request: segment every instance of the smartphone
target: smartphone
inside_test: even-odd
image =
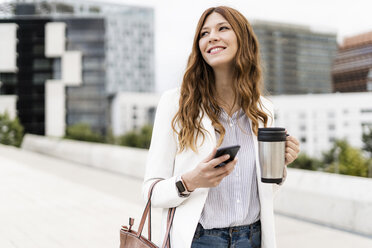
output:
[[[227,160],[221,163],[214,167],[216,168],[221,167],[234,160],[234,159],[240,148],[240,145],[233,145],[235,146],[231,146],[218,148],[214,158],[216,158],[222,156],[226,154],[229,154],[230,156],[231,157]]]

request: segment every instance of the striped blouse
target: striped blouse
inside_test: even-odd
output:
[[[258,221],[260,217],[260,205],[257,186],[254,145],[250,129],[249,119],[241,109],[234,113],[231,118],[222,108],[219,120],[224,127],[226,131],[221,147],[236,145],[240,145],[241,147],[237,155],[238,161],[232,173],[223,179],[218,186],[210,189],[206,202],[199,221],[202,226],[206,229],[230,227],[233,226],[248,225]],[[219,135],[216,131],[216,138],[219,139]]]

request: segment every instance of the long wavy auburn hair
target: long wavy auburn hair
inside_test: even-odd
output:
[[[189,57],[180,92],[179,107],[178,111],[172,121],[172,127],[174,131],[178,135],[179,147],[179,153],[187,148],[191,148],[195,152],[197,152],[197,138],[202,134],[202,143],[204,142],[206,129],[202,126],[201,121],[205,114],[210,118],[215,129],[220,135],[217,146],[221,145],[225,134],[225,130],[222,124],[218,120],[221,110],[216,98],[216,88],[214,74],[212,67],[207,64],[203,58],[199,47],[200,33],[205,21],[209,15],[215,12],[220,14],[228,21],[236,35],[238,44],[238,49],[235,58],[234,65],[235,63],[234,74],[235,80],[232,86],[235,93],[235,101],[252,121],[252,129],[257,136],[258,131],[259,121],[263,122],[266,128],[269,116],[263,111],[263,106],[260,99],[262,87],[262,75],[260,61],[259,44],[251,26],[245,17],[238,11],[232,8],[224,6],[208,8],[202,15],[197,25],[193,43],[192,51]],[[177,124],[179,128],[179,132],[176,128]]]

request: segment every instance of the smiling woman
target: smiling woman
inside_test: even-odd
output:
[[[263,87],[260,61],[259,44],[251,26],[245,17],[237,10],[227,7],[217,7],[208,9],[204,12],[200,19],[195,33],[192,51],[190,55],[181,90],[188,94],[181,94],[179,110],[173,121],[173,128],[178,118],[183,127],[183,135],[179,135],[181,150],[187,146],[194,150],[195,145],[194,134],[201,132],[202,128],[197,121],[201,105],[220,134],[218,145],[221,145],[225,132],[218,119],[221,112],[221,107],[230,115],[234,114],[241,106],[252,122],[252,129],[257,136],[258,130],[258,122],[262,121],[266,126],[270,114],[261,109],[261,91]]]
[[[161,98],[156,113],[151,144],[149,150],[143,187],[143,195],[146,200],[151,185],[162,178],[153,188],[151,206],[163,208],[163,232],[167,221],[168,208],[176,208],[170,235],[172,248],[240,247],[251,248],[255,247],[276,248],[273,207],[273,185],[261,183],[261,174],[258,156],[258,146],[257,135],[259,127],[268,127],[273,125],[273,106],[261,95],[262,83],[258,41],[247,19],[237,10],[223,6],[207,9],[199,20],[195,34],[192,49],[180,89],[176,89],[165,92]],[[216,166],[229,159],[229,155],[216,156],[216,147],[226,147],[240,145],[240,150],[235,159],[217,168]],[[288,136],[286,142],[287,165],[296,158],[299,151],[299,143],[294,137]]]

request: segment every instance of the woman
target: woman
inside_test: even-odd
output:
[[[163,208],[163,218],[162,233],[164,233],[168,208],[177,207],[171,231],[171,244],[173,248],[190,247],[194,248],[207,247],[262,247],[271,248],[276,247],[273,208],[273,190],[280,186],[261,183],[257,147],[257,135],[259,127],[267,127],[273,125],[273,110],[270,102],[261,96],[261,74],[258,42],[249,23],[243,15],[236,10],[223,6],[208,9],[203,13],[198,23],[191,53],[181,87],[164,93],[159,103],[155,120],[151,145],[149,151],[143,190],[145,199],[151,184],[157,179],[164,179],[155,185],[152,197],[152,206]],[[220,168],[213,167],[228,159],[228,155],[214,158],[216,147],[240,144],[241,148],[233,161]],[[294,137],[288,136],[286,143],[286,166],[296,158],[299,151],[299,143]]]

